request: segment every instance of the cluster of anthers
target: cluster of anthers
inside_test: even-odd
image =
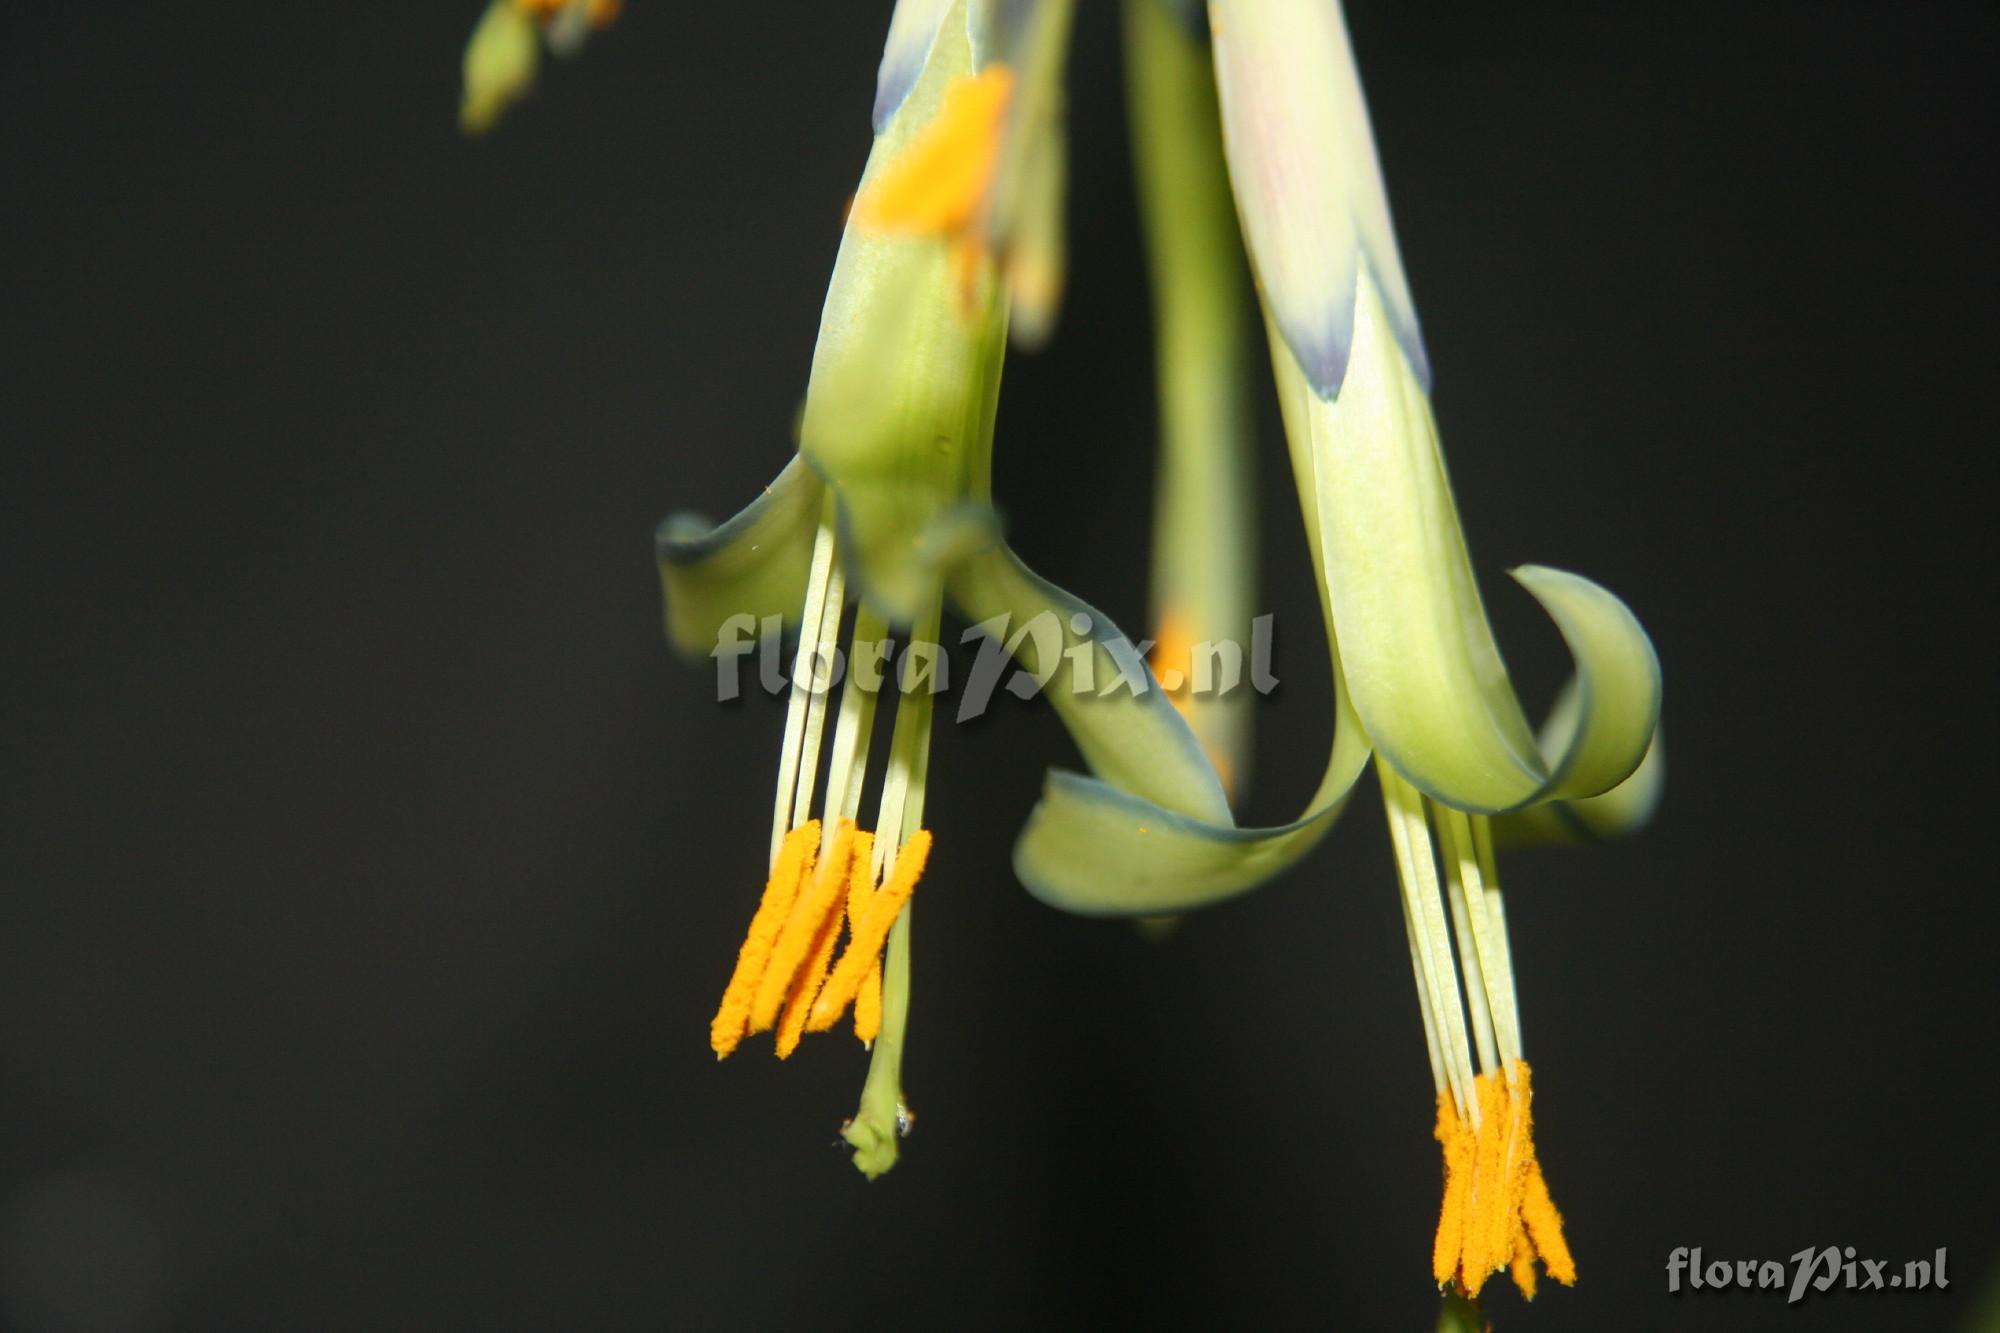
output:
[[[871,1045],[882,1029],[884,949],[925,867],[932,837],[921,825],[930,718],[929,693],[915,691],[899,706],[875,831],[857,827],[877,697],[859,669],[849,672],[841,697],[820,818],[812,818],[831,686],[830,649],[839,637],[845,591],[833,523],[822,521],[816,538],[781,751],[767,882],[711,1027],[711,1046],[720,1060],[732,1053],[746,1036],[775,1030],[775,1054],[786,1059],[806,1033],[830,1030],[853,1005],[855,1035]],[[886,626],[864,607],[855,613],[855,639],[879,643]],[[849,940],[837,963],[833,957],[844,922]],[[900,1029],[900,1011],[890,1019]]]
[[[1531,1069],[1522,1056],[1520,1023],[1504,911],[1488,820],[1429,800],[1388,764],[1377,762],[1401,884],[1405,921],[1437,1098],[1436,1138],[1442,1147],[1445,1185],[1433,1252],[1433,1274],[1440,1287],[1450,1282],[1467,1297],[1477,1297],[1489,1276],[1506,1268],[1524,1297],[1532,1299],[1537,1287],[1536,1260],[1556,1282],[1573,1286],[1577,1271],[1536,1153],[1532,1135]]]

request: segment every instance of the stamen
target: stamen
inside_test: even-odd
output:
[[[1421,794],[1378,756],[1377,765],[1398,865],[1400,885],[1406,900],[1406,917],[1419,963],[1419,986],[1439,1035],[1446,1076],[1460,1115],[1476,1129],[1480,1121],[1464,1013],[1439,886],[1437,868]]]
[[[1433,1272],[1439,1286],[1451,1280],[1461,1266],[1468,1195],[1471,1188],[1476,1149],[1474,1137],[1454,1111],[1451,1097],[1441,1088],[1437,1095],[1437,1119],[1434,1135],[1443,1150],[1445,1182],[1438,1226],[1434,1242]]]
[[[1509,1266],[1509,1274],[1519,1292],[1525,1300],[1532,1301],[1536,1295],[1538,1284],[1538,1276],[1535,1264],[1536,1253],[1527,1233],[1525,1224],[1517,1221],[1514,1240],[1513,1257]]]
[[[1468,1298],[1477,1297],[1490,1275],[1506,1270],[1530,1299],[1537,1287],[1536,1259],[1556,1281],[1573,1284],[1576,1270],[1532,1142],[1531,1071],[1520,1055],[1520,1022],[1502,900],[1493,859],[1489,820],[1431,802],[1377,757],[1398,868],[1404,914],[1438,1099],[1435,1136],[1442,1149],[1445,1183],[1433,1253],[1433,1274],[1441,1285],[1450,1281]],[[1482,1072],[1473,1075],[1468,1051],[1467,1016]],[[1433,821],[1440,846],[1430,841]]]
[[[754,994],[766,970],[778,936],[793,907],[802,879],[811,869],[819,839],[819,824],[815,821],[792,831],[783,841],[711,1027],[711,1045],[719,1060],[730,1054],[747,1033]]]
[[[892,875],[886,883],[871,895],[861,920],[855,924],[850,942],[813,1008],[807,1027],[814,1032],[831,1028],[851,1002],[866,973],[878,964],[890,931],[921,876],[932,843],[930,832],[920,829],[898,851]]]
[[[899,1140],[913,1119],[902,1092],[901,1068],[911,986],[911,942],[913,906],[907,903],[894,919],[880,963],[882,982],[879,1027],[872,1045],[869,1071],[857,1112],[842,1128],[842,1137],[853,1147],[855,1166],[872,1180],[893,1167],[899,1154]],[[900,845],[921,835],[933,699],[929,692],[910,692],[911,676],[905,671],[876,829],[875,859],[869,870],[869,884],[882,880],[885,858],[900,863]],[[940,628],[941,604],[934,602],[912,631],[913,641],[936,643]]]
[[[829,588],[836,566],[836,542],[833,518],[833,498],[829,494],[815,537],[805,603],[801,616],[784,732],[781,744],[778,782],[774,799],[771,856],[774,863],[786,834],[797,824],[795,796],[803,757],[800,750],[812,695],[810,665],[818,655]],[[815,767],[818,759],[815,749],[812,757]]]
[[[771,953],[770,961],[755,992],[749,1031],[755,1034],[772,1028],[801,968],[805,965],[830,914],[837,915],[844,900],[847,879],[846,870],[851,855],[853,824],[843,823],[830,863],[818,867],[796,902]]]
[[[816,876],[832,885],[832,905],[814,935],[805,966],[793,980],[777,1028],[775,1047],[778,1059],[788,1058],[800,1041],[834,953],[843,917],[842,903],[859,839],[852,821],[842,819],[829,856],[820,862]]]
[[[1512,966],[1504,903],[1494,853],[1490,818],[1471,818],[1475,857],[1486,892],[1487,919],[1493,944],[1491,961],[1484,967],[1496,1014],[1504,1016],[1503,1058],[1511,1065],[1523,1057],[1523,1049],[1517,991]],[[1511,1041],[1512,1055],[1507,1054],[1506,1041]]]
[[[1427,800],[1432,820],[1440,835],[1442,863],[1459,963],[1481,1072],[1490,1072],[1501,1068],[1496,1050],[1495,1025],[1476,942],[1479,933],[1472,919],[1475,907],[1483,925],[1485,899],[1478,883],[1476,865],[1471,865],[1469,829],[1459,838],[1465,818],[1463,813]],[[1468,886],[1468,870],[1473,878]]]
[[[1532,1298],[1538,1283],[1533,1264],[1538,1257],[1550,1277],[1572,1286],[1577,1272],[1533,1145],[1531,1071],[1524,1061],[1478,1077],[1478,1096],[1484,1112],[1479,1130],[1467,1133],[1441,1094],[1437,1137],[1443,1148],[1446,1185],[1433,1258],[1433,1272],[1440,1284],[1453,1280],[1466,1297],[1477,1297],[1491,1274],[1507,1270],[1524,1296]]]
[[[850,931],[857,931],[868,904],[876,892],[874,876],[873,835],[864,832],[857,837],[847,903],[847,912]],[[866,1045],[873,1043],[880,1027],[882,999],[882,963],[878,955],[863,977],[854,1002],[854,1027],[856,1036]]]
[[[794,673],[806,672],[809,693],[801,743],[801,759],[790,822],[796,825],[809,815],[817,782],[821,746],[833,675],[833,653],[838,652],[839,631],[844,609],[844,572],[836,559],[827,576],[820,628],[814,653],[809,657],[802,651],[795,660]]]
[[[1530,1069],[1524,1060],[1515,1066],[1521,1112],[1524,1153],[1524,1195],[1521,1212],[1526,1232],[1549,1275],[1563,1285],[1574,1285],[1576,1278],[1575,1262],[1565,1238],[1561,1216],[1554,1204],[1532,1142],[1532,1125],[1529,1107]]]

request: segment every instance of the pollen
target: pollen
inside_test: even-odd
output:
[[[1525,1061],[1516,1060],[1504,1071],[1481,1073],[1474,1082],[1480,1122],[1475,1129],[1463,1124],[1448,1092],[1440,1092],[1436,1136],[1444,1152],[1445,1190],[1433,1255],[1433,1274],[1440,1285],[1452,1281],[1465,1296],[1476,1299],[1490,1275],[1507,1270],[1524,1297],[1532,1299],[1537,1288],[1536,1260],[1555,1281],[1573,1286],[1576,1269],[1537,1158],[1532,1138],[1531,1072]]]
[[[830,883],[829,902],[813,936],[803,968],[792,978],[777,1025],[775,1049],[780,1060],[789,1057],[802,1037],[813,1002],[825,980],[837,941],[843,915],[842,908],[851,861],[858,839],[853,823],[842,821],[829,856],[816,869],[816,880]]]
[[[711,1046],[719,1059],[728,1057],[748,1032],[753,999],[770,962],[773,949],[792,910],[805,875],[811,872],[822,828],[817,820],[800,825],[785,836],[773,864],[761,901],[751,923],[711,1027]]]
[[[859,919],[852,925],[849,943],[814,1005],[807,1027],[811,1032],[831,1029],[854,999],[867,973],[879,969],[888,934],[913,892],[926,864],[932,838],[927,830],[918,830],[898,851],[887,880],[869,896]]]
[[[882,957],[888,934],[921,877],[931,844],[930,832],[919,829],[899,850],[881,887],[875,886],[874,835],[843,818],[821,856],[822,824],[815,819],[792,829],[784,837],[711,1028],[711,1045],[720,1059],[732,1053],[745,1036],[775,1030],[774,1049],[781,1060],[794,1053],[805,1032],[828,1030],[852,1003],[856,1035],[871,1044],[880,1030],[882,1011]],[[846,949],[833,961],[844,925],[848,936]]]
[[[866,184],[854,202],[853,219],[863,231],[941,237],[950,243],[952,271],[968,302],[987,252],[981,234],[991,189],[1000,161],[1006,117],[1014,89],[1014,74],[1007,65],[995,62],[974,75],[959,76],[946,90],[935,118]]]
[[[818,947],[831,915],[835,926],[845,898],[848,860],[852,850],[854,827],[851,821],[841,821],[827,859],[813,868],[780,932],[755,993],[750,1019],[751,1033],[769,1030],[778,1022],[780,1012]]]
[[[863,1045],[871,1045],[879,1033],[882,1013],[882,965],[879,955],[864,975],[854,1001],[854,1032]],[[858,929],[869,902],[875,893],[872,834],[863,833],[857,838],[847,904],[849,930]]]

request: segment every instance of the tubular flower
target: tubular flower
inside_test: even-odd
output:
[[[1434,1089],[1446,1187],[1431,1259],[1435,1280],[1470,1298],[1503,1269],[1531,1296],[1537,1265],[1565,1284],[1576,1272],[1533,1142],[1530,1094],[1494,841],[1615,834],[1645,822],[1658,795],[1659,665],[1643,628],[1618,598],[1582,577],[1538,566],[1513,571],[1556,621],[1576,660],[1577,674],[1538,737],[1523,716],[1485,617],[1442,460],[1428,396],[1429,367],[1401,263],[1343,18],[1334,0],[1211,0],[1212,81],[1195,59],[1201,36],[1147,0],[1131,0],[1128,28],[1135,74],[1135,139],[1184,137],[1188,106],[1215,106],[1241,233],[1255,274],[1326,629],[1337,718],[1324,778],[1298,820],[1278,828],[1248,829],[1164,809],[1107,779],[1054,772],[1016,848],[1016,870],[1033,894],[1067,910],[1107,916],[1180,912],[1244,892],[1302,857],[1372,767],[1387,811]],[[1149,207],[1149,225],[1193,247],[1189,225]],[[1144,96],[1149,81],[1173,88],[1174,97]]]
[[[1042,196],[1009,185],[1026,138],[1052,133],[1042,113],[1067,34],[1068,4],[996,7],[903,0],[893,20],[878,87],[877,135],[836,260],[812,365],[797,456],[752,506],[717,528],[690,516],[669,517],[657,534],[669,639],[689,655],[714,652],[732,627],[796,626],[797,636],[764,886],[709,1031],[712,1050],[726,1058],[746,1037],[770,1030],[781,1058],[807,1033],[831,1029],[852,1007],[854,1032],[873,1049],[860,1109],[842,1131],[871,1178],[895,1164],[898,1134],[912,1121],[901,1092],[901,1065],[910,986],[910,903],[934,844],[923,819],[940,625],[946,601],[970,622],[1043,626],[1008,646],[1026,667],[1087,656],[1107,678],[1142,667],[1134,646],[1093,610],[1031,574],[1001,542],[990,502],[991,453],[1000,369],[1011,311],[1024,308],[1014,257]],[[1080,706],[1062,693],[1053,698],[1095,771],[1163,805],[1209,819],[1227,814],[1220,789],[1184,726],[1155,691]],[[881,662],[875,652],[893,626],[905,639],[888,761],[877,779],[869,763]],[[863,796],[872,783],[878,792],[872,827],[863,827]],[[834,706],[833,662],[851,665]]]
[[[463,54],[463,92],[459,121],[465,133],[476,135],[490,130],[509,107],[529,94],[538,75],[542,45],[562,57],[579,53],[590,31],[608,25],[619,15],[623,0],[492,0],[474,29]]]

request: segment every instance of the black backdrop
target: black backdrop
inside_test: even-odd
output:
[[[5,320],[6,830],[0,942],[0,1324],[76,1329],[1156,1326],[1425,1327],[1438,1170],[1419,1029],[1378,808],[1364,801],[1305,868],[1157,945],[1035,905],[1010,878],[1010,836],[1066,741],[1040,707],[937,736],[908,1086],[923,1122],[892,1177],[864,1185],[833,1142],[865,1067],[848,1040],[714,1065],[704,1027],[757,888],[780,708],[726,707],[660,644],[649,531],[668,508],[734,509],[784,461],[844,201],[860,166],[885,4],[640,3],[488,142],[454,130],[456,54],[477,5],[12,6],[0,18],[0,320]],[[1503,642],[1531,699],[1553,692],[1561,649],[1501,569],[1537,559],[1599,576],[1640,610],[1666,661],[1672,778],[1659,823],[1632,844],[1507,862],[1543,1152],[1584,1271],[1578,1290],[1491,1304],[1503,1327],[1963,1327],[1994,1271],[1993,1035],[1988,494],[1976,464],[1992,447],[1994,13],[1974,4],[1355,5],[1351,18],[1434,365],[1447,452]],[[1150,364],[1110,5],[1088,0],[1078,26],[1072,296],[1052,350],[1009,362],[997,470],[1018,547],[1130,625],[1143,611]],[[1266,420],[1266,603],[1282,628],[1252,814],[1285,816],[1317,774],[1328,716],[1297,516]],[[1668,1252],[1769,1258],[1828,1243],[1898,1260],[1950,1246],[1949,1293],[1833,1296],[1792,1312],[1770,1294],[1666,1296]]]

